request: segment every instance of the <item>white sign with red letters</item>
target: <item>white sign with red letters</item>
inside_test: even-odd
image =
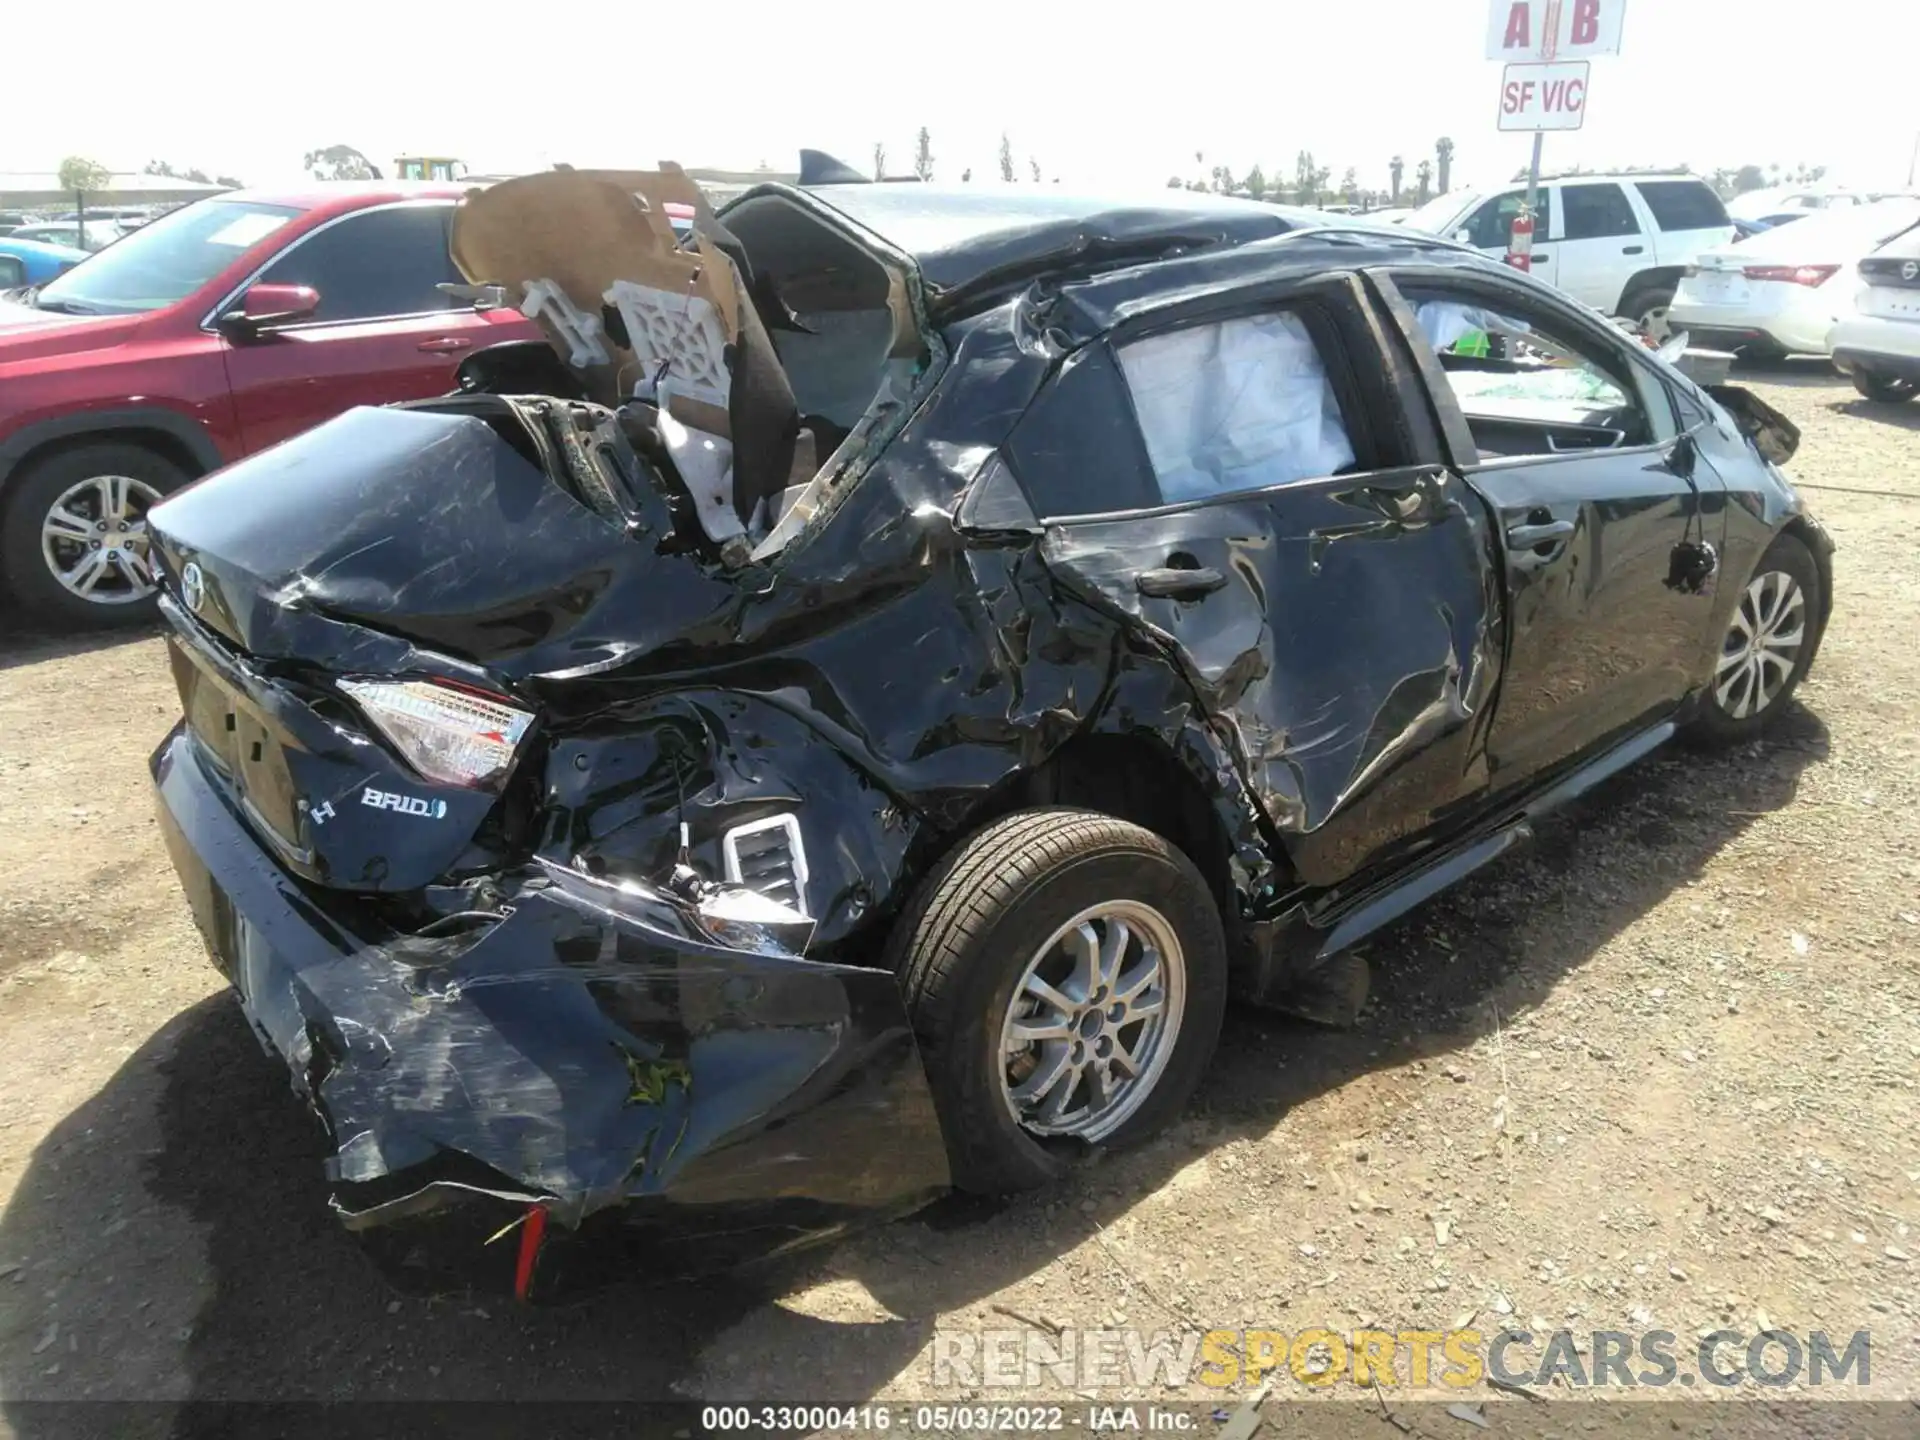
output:
[[[1584,60],[1570,63],[1540,64],[1510,64],[1504,68],[1497,128],[1504,131],[1578,130],[1583,124],[1589,91],[1589,65]]]
[[[1511,64],[1527,62],[1544,63],[1573,61],[1619,53],[1625,0],[1490,0],[1486,58]]]

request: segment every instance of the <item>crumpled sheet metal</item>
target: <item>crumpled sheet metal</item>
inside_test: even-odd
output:
[[[1163,640],[1218,724],[1234,728],[1236,756],[1271,824],[1282,836],[1300,879],[1310,885],[1337,883],[1365,858],[1443,817],[1448,803],[1477,791],[1485,768],[1485,729],[1501,663],[1500,609],[1491,568],[1479,560],[1491,543],[1484,509],[1456,478],[1437,471],[1409,485],[1330,481],[1292,487],[1285,508],[1258,502],[1218,504],[1150,520],[1136,518],[1050,529],[1040,551],[1061,580],[1145,626]],[[1228,578],[1226,588],[1198,603],[1140,596],[1133,580],[1175,552]]]
[[[763,954],[725,948],[706,940],[683,904],[662,893],[529,876],[507,892],[505,917],[433,938],[390,933],[374,941],[327,913],[265,860],[243,858],[250,842],[200,770],[189,739],[178,734],[154,759],[163,829],[199,924],[235,962],[231,977],[261,1037],[282,1055],[335,1141],[336,1204],[351,1227],[378,1224],[468,1192],[545,1207],[553,1221],[572,1228],[596,1212],[636,1201],[708,1206],[786,1197],[846,1219],[901,1213],[948,1185],[944,1146],[902,1000],[890,974],[814,962],[769,946]],[[242,853],[214,888],[197,851]]]

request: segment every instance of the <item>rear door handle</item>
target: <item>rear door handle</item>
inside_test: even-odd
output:
[[[1644,245],[1638,244],[1623,247],[1623,253],[1629,255],[1637,255],[1643,253],[1644,249]]]
[[[427,353],[452,353],[472,347],[472,341],[464,338],[446,337],[423,341],[417,347],[419,351]]]
[[[1141,595],[1156,598],[1197,599],[1225,587],[1226,577],[1213,568],[1157,568],[1141,572],[1137,577],[1136,588]]]
[[[1506,531],[1509,549],[1517,552],[1530,551],[1537,547],[1569,539],[1575,532],[1575,522],[1568,520],[1556,520],[1544,523],[1516,525]]]

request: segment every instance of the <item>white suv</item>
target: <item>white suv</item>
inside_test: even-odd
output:
[[[1540,182],[1542,203],[1532,242],[1532,273],[1608,315],[1622,315],[1654,338],[1665,339],[1667,311],[1683,271],[1701,251],[1733,240],[1735,232],[1723,204],[1708,185],[1692,175],[1571,175]],[[1525,198],[1525,183],[1501,190],[1456,190],[1432,200],[1401,222],[1406,226],[1458,239],[1496,257],[1507,251],[1511,224]]]

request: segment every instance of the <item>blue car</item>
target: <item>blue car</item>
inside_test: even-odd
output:
[[[0,289],[46,283],[90,256],[86,251],[58,245],[0,235]]]

